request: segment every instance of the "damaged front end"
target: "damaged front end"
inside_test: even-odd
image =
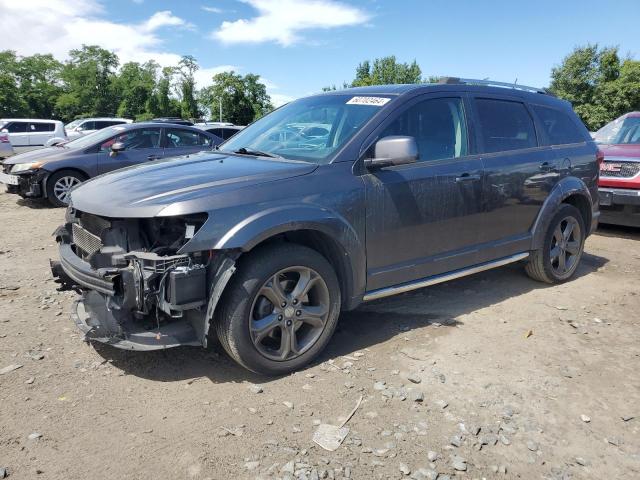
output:
[[[209,327],[217,303],[233,271],[236,257],[233,252],[205,251],[182,253],[185,246],[207,220],[206,214],[138,219],[118,219],[101,217],[69,208],[66,223],[54,233],[59,246],[60,260],[51,262],[52,273],[62,287],[80,292],[82,297],[74,305],[72,315],[74,322],[85,334],[85,338],[132,350],[153,350],[185,345],[206,345]]]

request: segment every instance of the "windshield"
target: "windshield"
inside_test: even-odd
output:
[[[65,128],[68,129],[72,129],[79,125],[83,120],[81,119],[77,119],[65,125]]]
[[[221,146],[220,151],[253,154],[260,154],[268,158],[269,156],[314,163],[325,163],[385,104],[391,99],[384,97],[365,97],[349,95],[323,95],[298,100],[284,106],[264,117],[236,134]]]
[[[594,135],[594,140],[600,144],[640,144],[640,117],[621,117],[606,125],[599,130]]]
[[[107,140],[112,136],[120,133],[126,129],[122,126],[113,126],[95,132],[63,144],[66,147],[74,149],[80,149],[92,146]]]

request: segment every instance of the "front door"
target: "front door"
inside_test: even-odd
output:
[[[475,245],[479,243],[480,233],[483,227],[482,194],[482,181],[483,169],[481,159],[472,153],[472,143],[468,132],[463,95],[429,95],[420,96],[388,119],[374,136],[378,139],[393,135],[413,136],[418,146],[419,158],[418,163],[391,167],[369,172],[363,176],[366,187],[366,201],[367,287],[369,291],[418,279],[461,268],[476,263],[477,253]]]
[[[159,159],[163,157],[163,150],[161,146],[161,127],[142,127],[140,128],[127,130],[109,139],[100,146],[98,153],[98,173],[100,174],[126,167]],[[124,144],[125,150],[116,153],[111,151],[111,146],[115,143],[120,143]]]

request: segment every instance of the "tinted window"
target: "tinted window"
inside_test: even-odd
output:
[[[225,138],[223,135],[223,130],[220,128],[215,128],[211,129],[207,129],[206,131],[221,138]]]
[[[108,151],[114,143],[123,143],[125,147],[125,150],[148,149],[153,148],[160,148],[160,128],[140,128],[142,129],[129,130],[108,140],[100,145],[100,151]]]
[[[200,146],[207,147],[212,145],[210,138],[194,131],[171,128],[167,128],[165,131],[165,148],[171,148],[194,147]]]
[[[3,129],[5,129],[10,133],[22,133],[27,132],[27,125],[29,125],[25,122],[11,122],[3,127]]]
[[[216,135],[226,140],[235,134],[240,130],[236,129],[224,128],[225,129],[221,129],[221,134],[219,134],[213,133]],[[322,135],[324,135],[328,134],[328,130],[327,132],[323,127],[322,131]]]
[[[532,107],[535,113],[538,117],[543,127],[548,139],[544,144],[554,145],[558,145],[585,142],[585,140],[581,132],[569,115],[562,111],[547,107],[533,105]]]
[[[79,127],[80,128],[84,130],[94,130],[95,128],[95,122],[93,121],[87,121],[80,124]]]
[[[30,131],[35,132],[50,132],[55,130],[55,124],[51,123],[31,123],[30,126]]]
[[[94,124],[94,130],[98,130],[112,126],[117,125],[124,123],[125,122],[109,121],[95,121]]]
[[[467,154],[467,132],[462,102],[461,98],[440,98],[423,101],[413,106],[401,114],[384,129],[379,138],[395,135],[410,136],[414,137],[417,143],[420,161],[434,160],[459,157]]]
[[[484,151],[488,153],[524,149],[537,146],[534,124],[524,104],[516,102],[490,99],[477,99],[476,103],[480,125],[481,134],[484,144]]]

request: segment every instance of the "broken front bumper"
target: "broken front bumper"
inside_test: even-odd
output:
[[[144,264],[132,253],[116,259],[123,266],[115,267],[95,268],[87,261],[76,254],[69,226],[64,226],[56,232],[59,248],[60,260],[50,262],[53,275],[63,287],[81,292],[82,298],[74,304],[72,315],[74,322],[85,335],[86,340],[102,342],[122,349],[139,350],[154,350],[180,346],[196,346],[207,345],[204,333],[206,306],[205,298],[198,302],[190,298],[191,303],[170,304],[165,298],[175,298],[175,292],[170,292],[151,308],[141,300],[150,292],[145,282]],[[177,281],[194,279],[187,274],[182,274]],[[159,321],[159,309],[169,312]],[[203,288],[205,280],[204,275],[199,275]],[[141,257],[154,255],[139,251]],[[181,283],[171,283],[176,291]]]
[[[107,307],[107,302],[104,296],[94,291],[88,291],[73,305],[71,315],[72,319],[76,325],[84,334],[85,340],[101,342],[122,349],[144,351],[164,349],[180,346],[200,346],[201,344],[197,337],[195,329],[186,321],[173,322],[154,328],[146,328],[130,316],[122,316]]]
[[[45,194],[43,186],[47,177],[48,177],[49,173],[43,170],[37,170],[33,172],[22,173],[17,175],[11,175],[18,178],[18,185],[6,184],[7,189],[7,193],[17,194],[24,198],[41,198],[45,196]]]

